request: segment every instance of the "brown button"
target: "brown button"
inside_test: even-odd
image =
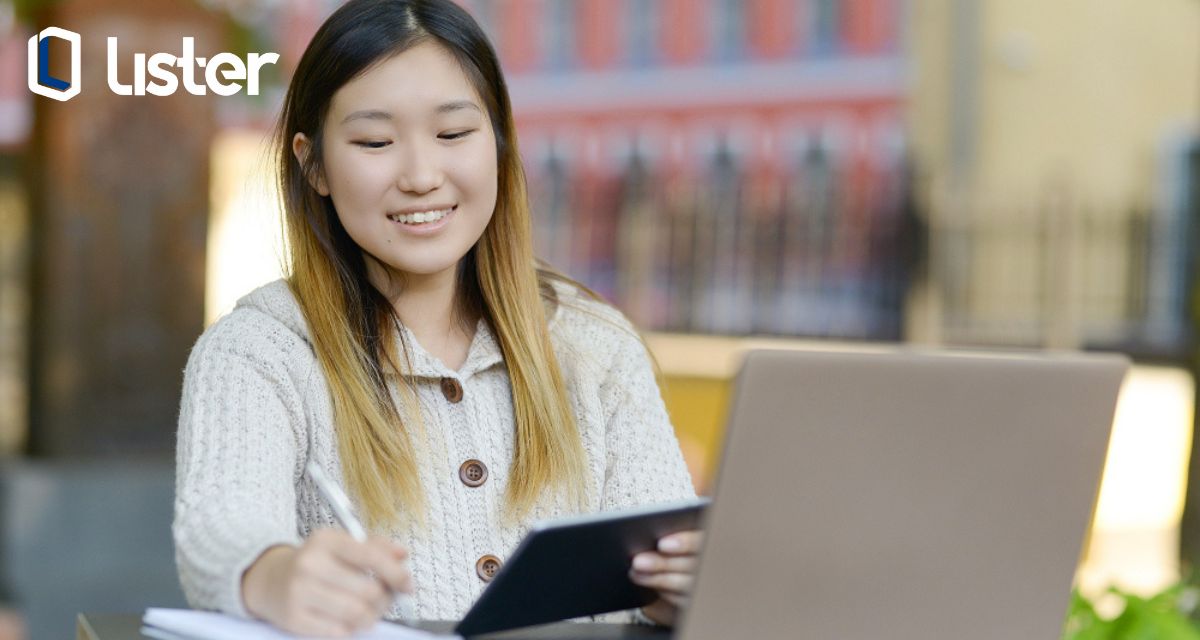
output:
[[[449,402],[454,403],[460,402],[463,396],[463,390],[461,385],[456,379],[447,377],[441,379],[441,389],[444,395]]]
[[[459,472],[459,476],[462,482],[469,487],[476,487],[480,486],[486,482],[488,475],[488,471],[485,465],[481,462],[474,459],[469,459],[460,466]]]
[[[500,559],[492,555],[484,555],[477,561],[476,568],[477,574],[482,581],[486,582],[490,582],[501,567],[501,563]]]

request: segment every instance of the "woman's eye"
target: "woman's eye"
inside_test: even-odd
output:
[[[386,146],[391,143],[387,141],[370,141],[365,140],[361,141],[354,141],[353,144],[361,147],[373,149],[378,149]]]
[[[473,132],[475,130],[468,130],[449,134],[444,134],[438,137],[443,139],[450,140],[454,140],[462,138]]]

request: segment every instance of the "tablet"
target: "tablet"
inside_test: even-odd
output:
[[[645,606],[656,599],[656,591],[633,584],[628,575],[634,554],[656,549],[658,539],[668,534],[701,528],[701,515],[710,500],[702,498],[635,509],[566,518],[535,524],[456,628],[455,633],[466,636]]]

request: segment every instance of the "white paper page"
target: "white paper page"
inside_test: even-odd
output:
[[[298,637],[277,629],[261,621],[251,621],[219,613],[180,609],[148,608],[143,617],[143,623],[147,628],[142,633],[170,640],[290,640]],[[352,636],[354,640],[428,640],[434,638],[456,638],[460,636],[440,635],[387,622],[380,622],[370,631]]]

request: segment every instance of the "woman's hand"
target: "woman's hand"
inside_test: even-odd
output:
[[[342,530],[324,529],[312,534],[300,547],[278,546],[267,549],[242,576],[242,593],[246,609],[253,615],[293,634],[316,636],[344,636],[372,627],[390,607],[395,592],[411,593],[411,575],[406,563],[407,551],[387,539],[373,536],[366,543],[359,543]]]
[[[659,599],[641,610],[651,620],[661,625],[674,626],[681,609],[687,605],[693,587],[699,552],[703,541],[703,531],[693,530],[668,535],[658,540],[658,550],[641,553],[634,557],[630,576],[635,584],[654,589],[659,593]]]

